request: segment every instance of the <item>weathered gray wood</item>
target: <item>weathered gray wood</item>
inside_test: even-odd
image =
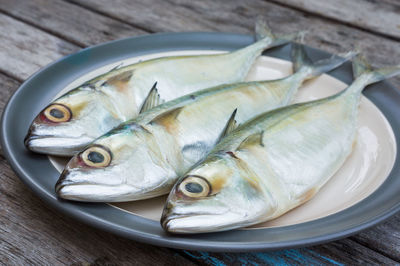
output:
[[[361,244],[373,250],[376,250],[388,257],[400,262],[400,214],[396,215],[387,221],[352,237],[350,238]]]
[[[189,251],[183,252],[188,256],[193,258],[208,265],[296,265],[396,265],[398,263],[353,241],[348,239],[340,240],[331,243],[307,248],[293,249],[269,252],[247,253],[216,253]]]
[[[12,76],[21,79],[25,79],[42,67],[65,55],[69,54],[79,49],[78,47],[26,24],[16,20],[3,14],[0,14],[0,69]]]
[[[81,46],[86,46],[130,36],[146,33],[139,29],[135,28],[120,21],[91,12],[74,4],[59,0],[36,0],[26,1],[2,0],[0,3],[0,10],[15,17],[38,27]]]
[[[287,33],[302,30],[310,31],[305,40],[306,44],[334,53],[346,51],[354,48],[357,44],[367,56],[373,64],[382,65],[398,64],[400,56],[399,42],[387,39],[343,24],[325,20],[307,13],[287,8],[279,5],[258,0],[249,0],[245,1],[233,0],[228,2],[224,1],[205,0],[201,1],[177,0],[160,1],[156,0],[117,0],[112,2],[105,0],[68,0],[95,10],[130,22],[152,31],[224,31],[242,33],[252,33],[254,21],[257,16],[261,15],[267,18],[273,31]],[[394,83],[400,88],[400,78],[393,78]],[[399,13],[396,20],[400,20]]]
[[[0,115],[1,113],[12,94],[14,93],[20,84],[19,82],[11,78],[4,75],[5,74],[0,74]]]
[[[11,78],[4,75],[5,74],[0,74],[0,117],[5,106],[11,96],[16,90],[20,84],[19,82]],[[5,158],[1,147],[1,146],[0,147],[0,160]],[[0,169],[0,173],[2,171],[1,167]]]
[[[378,1],[356,0],[349,1],[343,0],[324,1],[312,0],[271,0],[271,1],[295,8],[313,14],[317,14],[323,17],[330,18],[339,21],[370,31],[399,40],[400,40],[400,19],[399,15],[400,11],[400,2],[396,1]]]

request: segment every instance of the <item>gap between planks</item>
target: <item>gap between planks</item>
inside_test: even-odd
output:
[[[97,14],[100,15],[113,19],[117,21],[144,31],[150,33],[155,33],[155,31],[151,31],[153,30],[141,26],[134,23],[128,22],[121,19],[117,17],[104,12],[98,10],[92,9],[91,8],[76,2],[72,0],[61,0],[63,1],[77,6],[81,8]]]
[[[42,31],[52,35],[61,39],[69,43],[79,47],[82,48],[86,47],[86,45],[75,40],[69,38],[60,34],[55,31],[50,30],[43,27],[37,24],[34,24],[23,18],[18,16],[16,16],[7,11],[3,10],[0,10],[0,13],[10,17],[16,20],[31,26]]]
[[[305,8],[303,8],[289,4],[290,3],[285,3],[273,0],[261,0],[275,5],[277,5],[286,8],[305,13],[318,18],[326,20],[332,22],[337,23],[368,33],[372,34],[391,40],[395,41],[400,42],[400,38],[387,34],[371,29],[370,29],[353,24],[355,23],[348,22],[335,18],[318,13]]]
[[[20,86],[24,81],[24,80],[16,76],[11,73],[7,72],[0,68],[0,74],[1,74],[20,83]],[[2,114],[3,110],[4,109],[0,109],[0,114]],[[9,100],[8,98],[7,102]]]

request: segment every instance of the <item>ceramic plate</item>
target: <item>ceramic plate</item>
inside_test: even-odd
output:
[[[388,83],[384,82],[368,87],[365,91],[361,102],[357,138],[352,154],[341,168],[312,200],[275,220],[246,228],[227,232],[191,235],[187,236],[166,234],[158,223],[165,197],[142,201],[113,204],[95,204],[70,202],[57,199],[54,192],[54,185],[66,160],[34,154],[25,150],[23,139],[32,120],[39,111],[58,95],[93,77],[105,72],[122,63],[127,64],[156,57],[171,55],[217,53],[234,50],[253,42],[253,38],[245,35],[214,33],[176,33],[174,34],[158,34],[115,41],[86,49],[76,54],[66,57],[35,74],[20,87],[10,100],[3,114],[1,133],[1,143],[6,156],[13,168],[23,181],[39,196],[52,206],[86,223],[122,236],[152,244],[178,248],[219,251],[252,251],[294,247],[320,243],[347,236],[383,220],[396,212],[400,207],[400,161],[396,155],[400,134],[400,122],[399,111],[400,93]],[[319,98],[330,95],[345,88],[352,80],[351,64],[347,63],[338,69],[305,84],[300,90],[295,100],[297,102]],[[290,44],[286,46],[268,51],[257,60],[246,79],[250,80],[273,79],[283,77],[291,73],[291,64],[289,60]],[[309,55],[315,60],[330,55],[317,49],[308,48]]]

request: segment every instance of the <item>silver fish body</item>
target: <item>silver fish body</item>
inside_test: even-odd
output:
[[[122,122],[135,118],[139,113],[145,99],[153,85],[157,82],[157,88],[163,100],[168,101],[202,89],[226,83],[233,83],[243,81],[256,58],[267,48],[287,42],[287,40],[277,39],[266,29],[260,26],[258,31],[265,33],[259,41],[237,51],[221,54],[190,56],[174,56],[154,59],[114,69],[85,83],[60,97],[44,108],[34,120],[25,139],[25,144],[27,148],[35,152],[63,156],[71,156],[79,151],[96,138],[104,134]],[[288,35],[288,39],[294,37]]]
[[[340,93],[324,99],[285,107],[262,114],[239,127],[215,146],[206,159],[184,175],[173,188],[166,203],[161,221],[162,226],[166,231],[174,233],[199,233],[221,231],[247,226],[273,219],[312,198],[319,190],[341,166],[351,151],[356,135],[358,107],[362,89],[367,85],[400,72],[400,68],[372,71],[366,71],[360,62],[356,61],[354,70],[363,72],[348,89]]]
[[[188,95],[160,105],[142,114],[137,118],[121,125],[93,142],[83,151],[73,157],[66,167],[56,186],[57,195],[65,199],[84,201],[122,201],[137,200],[154,197],[168,193],[179,176],[183,174],[193,165],[203,159],[221,137],[222,133],[233,124],[232,112],[236,114],[235,121],[241,123],[260,113],[289,104],[297,90],[305,79],[317,76],[322,73],[319,69],[323,66],[326,72],[328,64],[332,69],[342,63],[347,59],[335,57],[321,65],[305,65],[299,68],[295,74],[281,80],[238,83],[229,85],[223,85]],[[94,153],[100,153],[105,160],[99,162],[95,157]],[[294,45],[299,49],[294,52],[303,51],[300,46]]]

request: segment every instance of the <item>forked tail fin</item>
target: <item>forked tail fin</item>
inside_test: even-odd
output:
[[[353,74],[355,78],[359,78],[364,75],[368,75],[368,82],[366,85],[374,83],[400,74],[400,65],[390,67],[386,67],[377,69],[373,69],[372,67],[360,53],[358,56],[354,58],[353,63]]]
[[[257,17],[255,24],[255,33],[256,41],[264,40],[269,42],[268,48],[274,47],[285,44],[294,40],[300,33],[277,35],[273,34],[266,21],[261,17]]]
[[[324,59],[313,62],[308,56],[303,45],[296,42],[292,44],[292,53],[291,55],[293,63],[293,72],[301,72],[306,74],[305,79],[309,79],[315,77],[316,77],[337,67],[356,55],[356,52],[352,51],[342,55],[334,55],[329,58]]]
[[[353,74],[355,79],[353,83],[348,88],[345,93],[347,94],[356,93],[360,93],[366,86],[400,74],[400,65],[375,69],[374,69],[360,53],[359,55],[354,58],[353,63]]]

